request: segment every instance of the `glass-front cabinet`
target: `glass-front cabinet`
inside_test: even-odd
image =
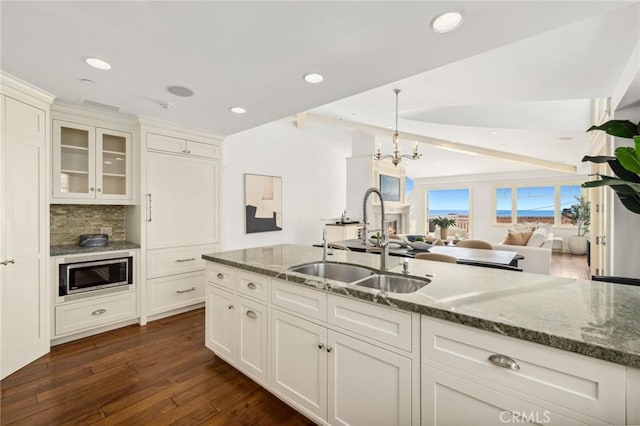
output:
[[[80,200],[84,199],[96,202],[100,200],[111,200],[125,202],[131,200],[131,133],[124,132],[57,120],[53,120],[53,127],[54,144],[53,149],[53,168],[54,172],[53,196],[54,200]]]

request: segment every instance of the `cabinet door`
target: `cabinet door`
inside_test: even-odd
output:
[[[217,224],[218,220],[216,204],[218,199],[218,161],[151,152],[149,152],[147,164],[147,241],[149,249],[202,244],[209,244],[217,242]]]
[[[386,425],[410,425],[412,420],[412,390],[411,359],[345,335],[329,330],[328,335],[328,385],[329,391],[328,422],[333,425],[371,425],[375,424]]]
[[[326,364],[327,360],[326,341],[327,332],[326,328],[276,310],[271,309],[271,374],[272,390],[309,415],[323,422],[326,421],[327,405],[327,383]]]
[[[422,393],[421,424],[426,426],[431,425],[472,425],[531,424],[556,425],[603,424],[592,418],[587,422],[583,423],[579,421],[559,414],[525,401],[513,397],[506,392],[503,393],[457,376],[423,362],[421,368],[422,382],[421,380]]]
[[[209,158],[218,158],[218,147],[215,145],[198,142],[190,141],[186,141],[187,145],[187,154],[197,156]]]
[[[46,147],[44,134],[45,112],[22,102],[2,96],[0,101],[3,105],[1,121],[4,125],[0,150],[0,261],[8,263],[0,265],[0,351],[0,378],[3,378],[49,351],[47,264],[49,260],[47,256],[45,227],[47,211],[45,169]]]
[[[97,128],[96,133],[96,198],[100,199],[127,200],[131,198],[131,134],[117,131]]]
[[[234,297],[233,293],[219,288],[213,285],[206,285],[206,322],[205,327],[206,339],[205,343],[208,348],[215,352],[215,354],[224,359],[231,364],[235,364],[235,347],[234,340],[235,336],[234,317]]]
[[[53,198],[69,198],[84,199],[96,197],[95,173],[95,127],[55,120],[53,120]]]
[[[184,139],[151,133],[147,133],[146,139],[146,143],[147,149],[164,151],[169,152],[178,153],[182,153],[186,154],[186,140]]]
[[[266,306],[249,300],[238,295],[235,310],[238,316],[236,323],[238,325],[237,334],[237,367],[256,381],[266,386],[267,382],[267,341],[268,337],[267,330],[267,311]]]

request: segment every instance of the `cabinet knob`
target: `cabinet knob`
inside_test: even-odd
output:
[[[509,357],[505,355],[499,354],[494,354],[489,356],[488,360],[495,365],[504,368],[514,370],[519,370],[520,368],[516,361]]]
[[[92,192],[95,190],[94,187],[90,187],[89,189],[91,193]]]
[[[234,305],[228,305],[228,309],[233,309],[234,307]]]
[[[103,189],[99,188],[98,187],[97,192],[102,192],[102,190]]]
[[[224,279],[224,274],[220,273],[218,273],[217,276],[218,279]]]
[[[324,348],[324,344],[323,343],[319,343],[318,346],[319,349],[323,349]]]
[[[333,348],[332,346],[327,346],[326,350],[328,351],[326,352],[332,352]]]
[[[186,151],[187,154],[191,154],[191,151],[189,150]]]
[[[255,290],[257,285],[252,282],[251,282],[247,284],[247,287],[252,290]]]
[[[255,319],[257,318],[257,314],[253,311],[250,310],[246,312],[246,314],[249,318],[254,319]]]

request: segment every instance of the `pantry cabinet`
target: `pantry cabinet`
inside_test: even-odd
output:
[[[88,200],[95,204],[116,202],[127,205],[132,199],[132,133],[61,120],[53,120],[53,202],[76,202],[80,200]]]

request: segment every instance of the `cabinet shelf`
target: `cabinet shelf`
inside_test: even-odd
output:
[[[112,177],[118,177],[125,178],[126,176],[125,174],[121,174],[107,173],[102,173],[103,176]]]
[[[103,154],[120,155],[126,156],[126,152],[116,151],[106,150],[102,150]]]
[[[66,150],[73,150],[84,151],[88,151],[88,147],[77,146],[73,145],[68,145],[62,144],[61,147]]]
[[[81,174],[88,175],[88,171],[74,170],[67,169],[63,169],[62,168],[61,173],[78,174]]]

